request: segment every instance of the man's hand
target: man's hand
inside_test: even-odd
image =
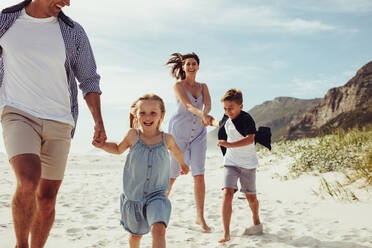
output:
[[[217,144],[220,148],[222,146],[228,148],[230,147],[230,143],[225,140],[219,140]]]
[[[94,128],[95,132],[94,133],[92,144],[97,147],[101,147],[104,146],[106,139],[107,139],[103,123],[96,123],[95,127]]]
[[[90,92],[85,95],[85,100],[89,109],[91,113],[95,124],[94,129],[94,134],[92,142],[93,145],[97,147],[102,147],[107,139],[105,130],[102,118],[101,112],[100,95],[94,92]]]

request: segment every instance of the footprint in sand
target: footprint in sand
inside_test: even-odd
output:
[[[67,233],[71,235],[74,235],[84,230],[80,228],[70,228],[66,230],[66,234]]]
[[[115,230],[119,227],[117,226],[108,226],[104,227],[106,230]]]
[[[83,215],[83,218],[88,219],[92,219],[97,217],[97,215],[93,214],[87,214]]]
[[[212,215],[208,215],[207,218],[209,219],[213,219],[213,220],[221,218],[220,217],[220,215],[216,215],[210,214]]]
[[[95,226],[86,226],[85,229],[88,230],[96,230],[100,228],[96,226]]]
[[[54,224],[58,225],[64,222],[63,221],[62,219],[61,219],[55,219]]]
[[[8,202],[0,202],[0,206],[2,207],[9,208],[10,207],[10,203]]]
[[[94,243],[92,247],[107,247],[107,246],[110,242],[109,240],[106,239],[98,241],[95,245]]]

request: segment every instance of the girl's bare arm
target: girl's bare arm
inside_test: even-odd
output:
[[[181,174],[186,174],[189,172],[189,168],[184,161],[182,152],[176,143],[173,136],[169,134],[166,134],[166,138],[165,142],[167,147],[171,153],[175,158],[180,165],[182,172],[181,170]]]
[[[116,154],[121,154],[127,150],[127,149],[133,145],[136,140],[137,136],[136,130],[134,129],[130,129],[127,133],[123,139],[119,144],[112,142],[106,142],[102,145],[104,146],[97,147],[102,149],[109,153]]]

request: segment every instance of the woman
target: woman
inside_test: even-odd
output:
[[[211,230],[206,223],[204,217],[205,183],[204,178],[206,151],[206,125],[210,124],[212,120],[208,114],[211,109],[211,100],[207,85],[204,83],[195,82],[196,75],[199,68],[199,57],[194,53],[186,54],[174,53],[165,65],[171,66],[171,74],[178,80],[174,86],[174,90],[177,101],[177,112],[171,118],[169,125],[169,133],[173,135],[177,144],[182,151],[186,162],[190,167],[192,175],[194,179],[194,191],[197,215],[196,219],[196,223],[201,225],[203,232],[208,232]],[[180,167],[175,158],[171,155],[171,176],[168,196],[176,179],[180,173]]]

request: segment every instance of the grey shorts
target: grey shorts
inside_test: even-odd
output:
[[[241,187],[240,191],[243,193],[248,194],[256,194],[256,169],[247,169],[235,166],[229,166],[225,165],[224,170],[224,187],[222,188],[231,188],[235,189],[235,193],[238,189],[237,183],[238,179],[239,179]]]

